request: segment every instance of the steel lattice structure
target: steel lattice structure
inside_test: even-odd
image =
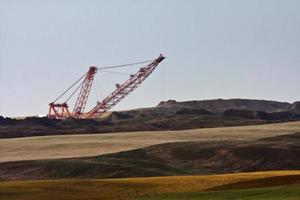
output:
[[[141,84],[155,69],[165,57],[161,55],[159,57],[153,60],[115,66],[97,68],[96,66],[91,66],[88,72],[81,77],[70,87],[59,96],[56,100],[49,104],[49,110],[48,117],[61,119],[66,117],[83,118],[95,118],[100,116],[109,110],[115,105],[123,99]],[[125,67],[131,65],[141,64],[152,61],[151,63],[139,69],[139,71],[132,75],[130,75],[130,78],[122,84],[116,84],[117,89],[101,101],[97,101],[97,105],[84,115],[84,111],[93,82],[94,76],[96,74],[97,70],[121,67]],[[71,95],[64,103],[55,103],[59,99],[78,83],[78,82],[83,79],[81,83]],[[78,96],[72,113],[69,112],[67,101],[72,97],[80,87],[80,91]]]
[[[84,111],[88,98],[92,85],[95,73],[96,73],[97,69],[97,67],[93,66],[92,65],[89,69],[81,87],[79,95],[76,101],[75,106],[73,110],[73,117],[78,118]]]
[[[122,84],[121,85],[117,85],[117,89],[114,91],[108,96],[100,102],[98,102],[96,106],[89,112],[87,117],[98,117],[102,115],[104,113],[109,110],[115,105],[123,99],[136,88],[152,73],[161,61],[165,59],[166,58],[161,55],[151,63],[144,67],[140,68],[140,70],[135,74],[130,76],[130,78]]]

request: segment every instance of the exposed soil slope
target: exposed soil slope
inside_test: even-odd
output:
[[[249,110],[254,111],[258,111],[273,112],[280,111],[288,109],[288,107],[292,104],[285,102],[281,102],[264,100],[244,99],[213,99],[211,100],[188,101],[183,102],[179,102],[172,100],[162,102],[157,106],[162,107],[176,107],[185,108],[204,109],[209,110],[213,112],[221,112],[230,109]]]

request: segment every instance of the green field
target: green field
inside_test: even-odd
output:
[[[265,188],[246,189],[240,190],[239,189],[235,190],[223,191],[203,192],[181,193],[168,194],[162,195],[157,195],[141,198],[137,198],[137,200],[184,200],[241,200],[300,200],[300,185],[293,185],[291,186],[284,186]]]
[[[81,200],[85,199],[94,200],[130,200],[138,198],[159,199],[170,199],[180,197],[180,195],[186,196],[193,199],[197,198],[198,194],[204,198],[211,196],[217,198],[223,193],[207,192],[202,193],[201,191],[213,190],[214,191],[230,189],[258,188],[282,186],[288,186],[296,184],[300,184],[300,171],[274,171],[270,172],[265,172],[243,173],[219,175],[193,176],[156,177],[150,178],[137,178],[115,179],[92,179],[86,180],[72,179],[33,181],[8,181],[0,182],[0,200],[46,200],[50,199],[61,200]],[[255,190],[237,190],[237,193],[228,191],[225,197],[232,195],[237,198],[241,195],[254,193],[263,195],[272,195],[272,187],[264,192],[264,189],[258,189],[256,193]],[[288,187],[295,195],[298,195],[294,188],[298,186]],[[156,196],[156,195],[165,194],[162,196]],[[288,197],[292,194],[287,193]],[[171,195],[166,197],[166,194]]]

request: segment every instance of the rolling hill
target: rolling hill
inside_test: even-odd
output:
[[[111,178],[165,176],[172,175],[213,174],[218,174],[238,172],[268,171],[275,170],[300,170],[300,133],[295,134],[283,135],[255,140],[215,141],[202,141],[180,142],[161,144],[139,149],[93,157],[88,157],[65,159],[53,159],[43,160],[23,161],[0,163],[0,180],[54,179],[77,178]]]
[[[152,145],[175,142],[198,141],[230,141],[251,140],[277,136],[286,134],[290,134],[300,132],[300,122],[291,122],[287,123],[281,123],[252,126],[230,127],[200,129],[173,131],[139,132],[118,133],[96,134],[68,135],[31,137],[6,139],[0,139],[0,162],[16,161],[21,160],[26,160],[47,159],[81,157],[94,156],[147,147]]]

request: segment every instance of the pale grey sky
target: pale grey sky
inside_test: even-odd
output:
[[[66,0],[0,0],[0,86],[1,92],[0,115],[9,116],[20,116],[47,113],[48,103],[56,97],[92,65],[113,65],[154,58],[163,53],[167,58],[144,84],[118,105],[115,109],[127,109],[154,106],[162,100],[173,99],[181,101],[199,99],[224,98],[239,98],[266,99],[291,102],[300,100],[300,0],[294,0],[108,0],[104,1]],[[113,89],[113,84],[127,78],[121,76],[98,73],[96,83],[98,92],[93,88],[88,108],[94,105],[98,95],[99,99]],[[135,71],[138,67],[128,70]]]

